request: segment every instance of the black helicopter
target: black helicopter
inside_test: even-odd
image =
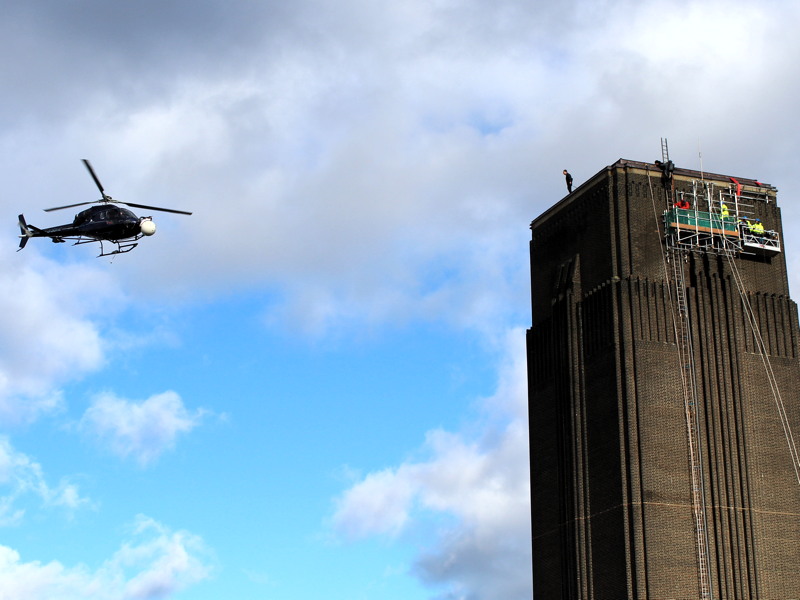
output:
[[[18,251],[24,248],[28,240],[33,237],[49,237],[55,243],[62,243],[68,240],[74,240],[74,245],[96,242],[100,242],[101,252],[98,257],[130,252],[138,245],[137,240],[155,234],[156,226],[151,217],[138,217],[131,211],[115,204],[123,204],[127,206],[187,215],[192,212],[150,206],[119,201],[106,194],[88,159],[82,159],[102,195],[100,200],[43,209],[47,212],[91,204],[96,204],[78,213],[72,223],[43,229],[27,224],[23,214],[19,214],[19,225],[21,232],[21,239]],[[117,246],[113,251],[105,252],[104,241]]]

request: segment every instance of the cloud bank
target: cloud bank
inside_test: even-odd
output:
[[[433,530],[433,539],[428,539],[428,547],[417,556],[411,572],[424,583],[443,590],[442,598],[468,598],[472,600],[487,600],[500,597],[510,599],[530,599],[532,592],[531,572],[530,493],[528,458],[526,371],[523,331],[515,330],[507,337],[504,361],[496,394],[482,402],[484,419],[476,423],[473,433],[454,433],[438,430],[427,433],[424,449],[427,460],[405,462],[398,466],[369,474],[342,494],[338,500],[332,522],[339,535],[352,541],[373,536],[387,536],[391,539]]]
[[[134,525],[131,536],[111,557],[95,570],[83,565],[68,567],[57,561],[42,563],[38,561],[27,562],[13,549],[0,545],[0,588],[3,598],[26,600],[153,600],[169,597],[184,589],[209,577],[212,571],[207,549],[200,538],[186,531],[172,531],[148,517],[139,516]]]

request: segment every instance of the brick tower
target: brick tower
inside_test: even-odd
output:
[[[776,188],[752,180],[674,168],[671,162],[644,163],[622,159],[605,168],[531,222],[532,326],[527,335],[531,452],[534,600],[800,599],[800,464],[791,431],[800,435],[800,369],[797,306],[790,298]]]

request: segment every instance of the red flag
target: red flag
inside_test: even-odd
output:
[[[735,183],[737,188],[736,192],[736,196],[739,197],[741,194],[741,189],[742,187],[738,180],[732,177],[730,177],[731,181]]]

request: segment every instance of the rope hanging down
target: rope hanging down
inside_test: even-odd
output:
[[[787,444],[798,484],[800,484],[800,458],[780,391],[775,374],[770,361],[767,347],[760,330],[755,312],[747,296],[742,277],[739,271],[732,251],[726,247],[725,255],[731,268],[732,274],[740,296],[747,321],[753,333],[758,351],[764,367],[771,392],[776,405]]]

